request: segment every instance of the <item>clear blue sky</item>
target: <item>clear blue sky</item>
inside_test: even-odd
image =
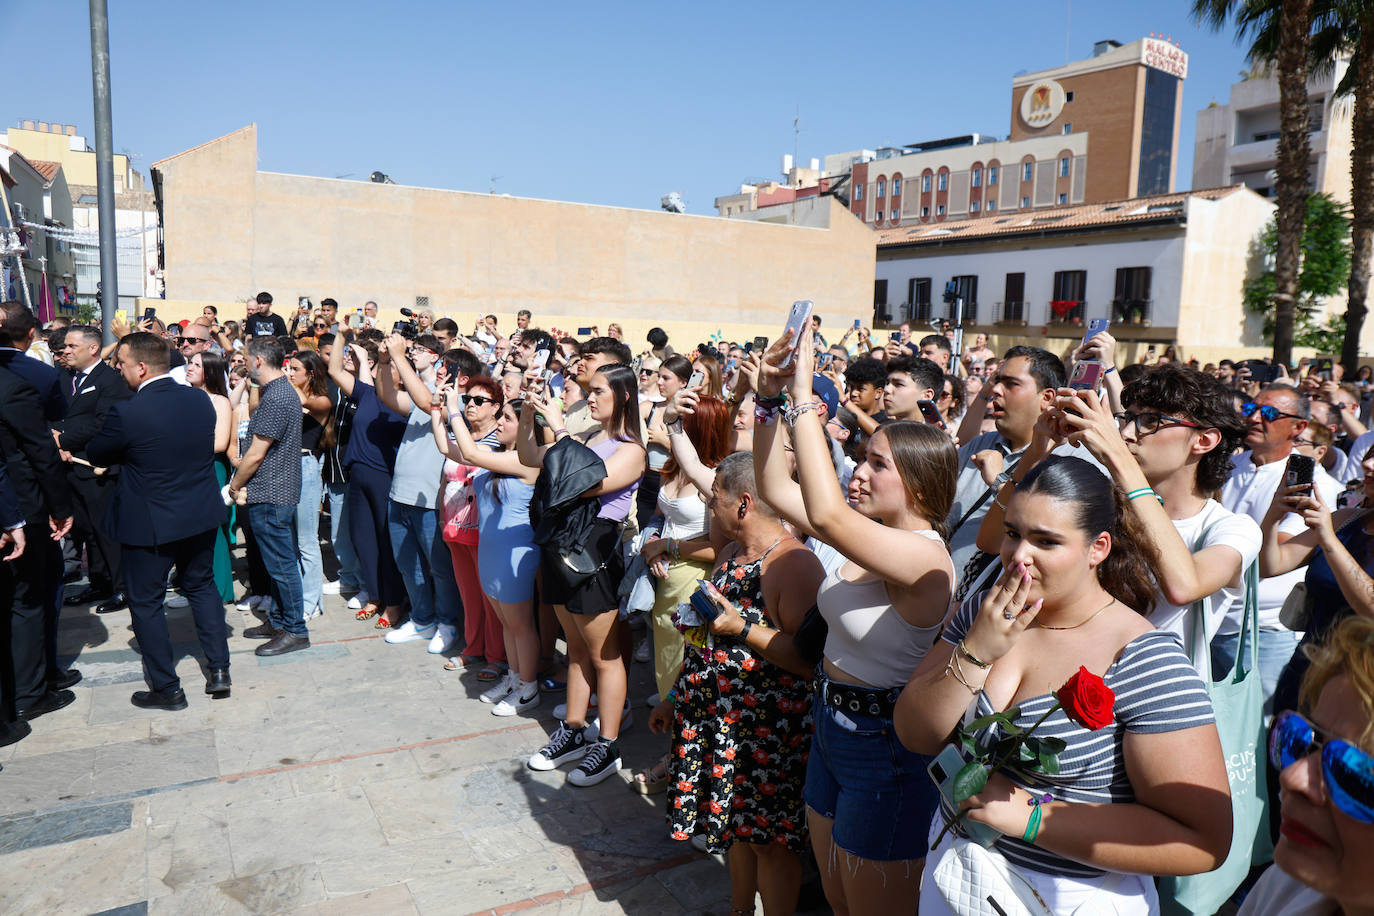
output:
[[[1178,188],[1190,187],[1194,113],[1213,99],[1224,103],[1245,57],[1228,32],[1216,34],[1195,27],[1183,0],[1146,4],[1037,2],[816,4],[699,3],[670,8],[661,4],[628,3],[272,2],[205,3],[182,0],[113,0],[110,4],[115,149],[137,153],[136,169],[256,121],[261,169],[329,177],[387,171],[398,183],[487,192],[495,175],[498,193],[654,209],[663,193],[680,190],[691,213],[713,213],[713,197],[733,192],[746,176],[776,177],[780,156],[793,150],[793,114],[801,108],[800,158],[975,132],[1005,137],[1009,130],[1011,76],[1064,63],[1067,24],[1072,59],[1088,57],[1095,39],[1134,40],[1154,31],[1177,38],[1190,56],[1179,142]],[[94,145],[87,3],[0,3],[0,31],[17,50],[0,114],[6,128],[22,118],[73,123]]]

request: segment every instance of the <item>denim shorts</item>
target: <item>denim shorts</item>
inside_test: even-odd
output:
[[[893,861],[922,858],[927,854],[929,825],[938,807],[939,794],[926,769],[933,758],[911,752],[897,739],[891,718],[852,714],[818,702],[814,709],[815,732],[806,777],[804,800],[809,808],[833,821],[832,842],[849,854],[873,861]]]

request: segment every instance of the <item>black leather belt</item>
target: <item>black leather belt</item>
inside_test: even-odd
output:
[[[890,718],[893,714],[896,701],[901,692],[901,688],[871,688],[845,684],[833,681],[821,673],[815,680],[819,697],[822,703],[851,714]]]

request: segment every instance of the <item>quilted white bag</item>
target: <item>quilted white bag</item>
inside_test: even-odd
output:
[[[937,889],[956,916],[986,916],[991,913],[1006,916],[1053,916],[1052,911],[1032,885],[995,850],[986,848],[965,838],[955,836],[949,839],[934,865],[933,876]]]

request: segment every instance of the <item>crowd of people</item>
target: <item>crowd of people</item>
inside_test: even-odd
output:
[[[61,320],[44,329],[18,302],[0,305],[0,611],[0,744],[22,740],[34,719],[70,703],[80,673],[59,663],[56,638],[61,604],[130,615],[148,682],[132,703],[172,711],[188,706],[167,633],[166,607],[189,607],[203,651],[207,695],[231,695],[225,604],[261,619],[243,631],[263,657],[304,650],[328,594],[395,644],[421,643],[446,670],[473,672],[494,717],[533,716],[553,701],[554,728],[527,763],[542,771],[568,766],[571,786],[593,786],[622,770],[620,739],[642,701],[662,746],[626,780],[633,792],[664,796],[669,835],[728,858],[734,914],[794,912],[811,860],[835,913],[1212,913],[1230,897],[1251,913],[1366,912],[1374,899],[1363,856],[1374,849],[1374,433],[1369,432],[1369,373],[1347,383],[1330,363],[1196,365],[1171,348],[1123,366],[1105,329],[1064,354],[1018,345],[999,353],[947,326],[919,338],[904,324],[880,344],[857,321],[831,344],[816,317],[773,338],[674,345],[658,327],[635,349],[618,326],[540,330],[527,310],[507,332],[491,314],[466,329],[423,308],[382,330],[375,301],[343,315],[334,299],[302,300],[288,322],[261,292],[241,320],[117,320],[108,346],[99,329]],[[978,734],[1031,756],[970,765]],[[652,664],[655,693],[630,697],[632,663]],[[1065,696],[1085,679],[1098,686],[1094,715]],[[962,757],[957,779],[936,776],[950,744]],[[1098,365],[1100,385],[1070,386],[1080,363]],[[1015,910],[961,894],[971,881]],[[231,547],[245,547],[237,591]]]

